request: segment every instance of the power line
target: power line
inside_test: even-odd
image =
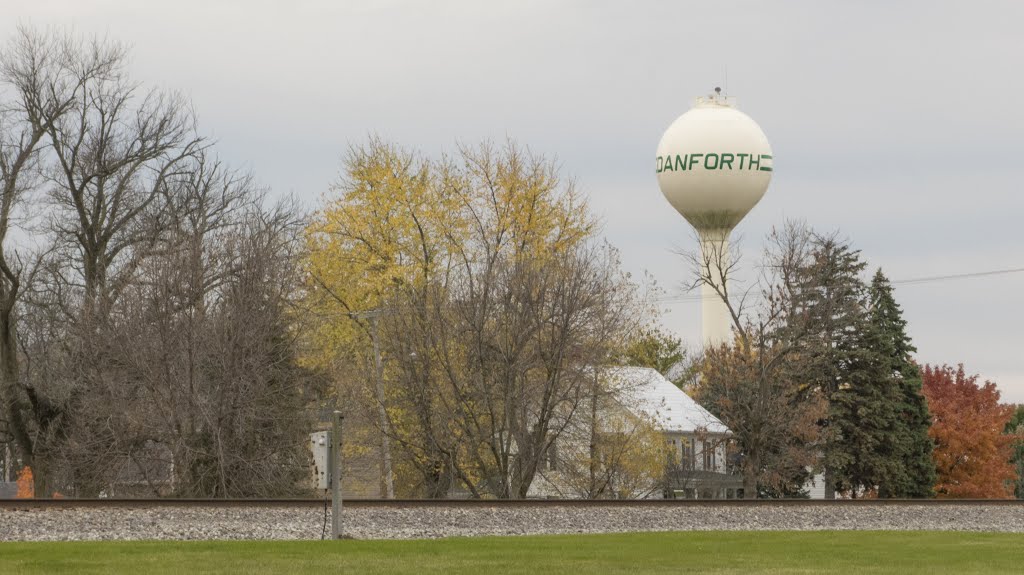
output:
[[[890,283],[894,284],[909,285],[914,284],[927,283],[951,280],[1000,275],[1024,272],[1024,268],[1015,268],[1011,269],[1007,269],[965,273],[940,276],[934,276],[899,280],[895,280]]]
[[[996,269],[985,271],[976,271],[965,273],[955,273],[947,275],[932,275],[920,277],[911,277],[904,279],[895,279],[889,282],[895,285],[916,285],[924,283],[934,283],[956,279],[969,279],[973,277],[986,277],[994,275],[1003,275],[1024,272],[1024,267],[1020,268]],[[691,295],[669,296],[663,298],[659,298],[654,301],[660,304],[679,304],[687,302],[700,302],[707,297],[697,294]],[[707,299],[718,300],[718,294],[713,294]]]

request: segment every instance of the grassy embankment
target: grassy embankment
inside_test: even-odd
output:
[[[1024,568],[1024,536],[1011,534],[931,532],[690,532],[600,535],[475,538],[405,541],[185,542],[0,543],[0,573],[138,573],[143,575],[225,573],[301,573],[462,574],[485,575],[514,574],[538,575],[545,574],[596,575],[606,573],[711,573],[715,574],[788,573],[897,573],[901,575],[948,573],[1020,573]]]

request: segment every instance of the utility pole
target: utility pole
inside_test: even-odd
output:
[[[391,455],[390,451],[389,422],[384,402],[383,371],[378,334],[378,314],[370,317],[371,324],[373,349],[375,368],[375,384],[380,422],[382,430],[381,448],[382,452],[382,468],[383,491],[387,499],[394,499],[394,490]]]
[[[385,406],[383,375],[383,370],[378,333],[378,318],[386,312],[383,308],[360,312],[353,312],[348,315],[354,319],[367,319],[369,323],[374,365],[374,386],[381,432],[380,453],[380,472],[381,478],[380,491],[382,496],[388,499],[394,499],[394,487],[389,435],[390,431],[389,421]]]
[[[374,358],[375,384],[375,393],[378,406],[379,423],[382,432],[380,449],[381,453],[381,493],[388,499],[394,499],[394,488],[391,455],[390,450],[389,423],[384,403],[383,369],[378,338],[377,321],[378,317],[389,311],[380,308],[365,311],[347,312],[345,315],[354,320],[369,319]],[[314,275],[318,282],[330,295],[344,305],[344,301],[325,284]]]
[[[333,411],[330,458],[330,472],[332,496],[332,539],[336,540],[342,538],[342,500],[341,491],[342,469],[341,463],[342,457],[342,426],[343,416],[340,411]]]

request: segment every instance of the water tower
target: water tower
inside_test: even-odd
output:
[[[717,87],[712,96],[697,98],[693,107],[674,121],[663,135],[657,149],[656,167],[659,186],[670,203],[698,232],[702,258],[717,283],[723,286],[728,266],[728,244],[730,232],[763,196],[769,184],[773,164],[771,148],[763,131],[750,117],[736,109],[734,101],[722,95]],[[716,345],[730,341],[731,318],[727,307],[711,285],[705,282],[701,286],[702,304],[702,329],[704,345]]]

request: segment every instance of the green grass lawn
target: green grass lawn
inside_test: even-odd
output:
[[[897,573],[901,575],[944,573],[1024,573],[1024,536],[1011,534],[931,532],[679,532],[601,535],[464,538],[406,541],[182,542],[0,543],[0,573],[138,573],[142,575],[224,573],[295,573],[468,574],[479,575],[522,574],[681,573],[691,572],[725,574],[782,573]]]

